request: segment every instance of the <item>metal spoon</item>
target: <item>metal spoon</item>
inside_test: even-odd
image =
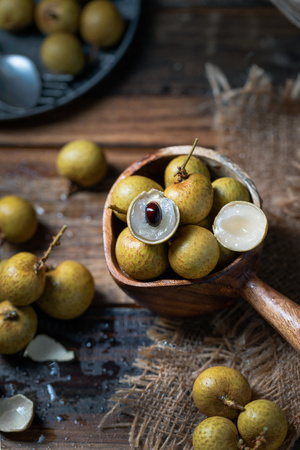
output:
[[[35,106],[37,103],[40,95],[41,87],[41,79],[38,70],[33,61],[26,56],[15,54],[6,55],[2,54],[0,57],[0,100],[8,105],[19,108],[29,108]]]

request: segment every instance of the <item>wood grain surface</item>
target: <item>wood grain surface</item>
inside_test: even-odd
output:
[[[36,412],[34,423],[25,433],[0,435],[0,449],[102,449],[129,450],[127,429],[113,428],[100,432],[97,426],[108,407],[108,400],[115,391],[120,377],[127,373],[136,373],[133,364],[139,346],[148,344],[146,331],[155,318],[148,310],[137,308],[133,301],[116,285],[108,273],[104,257],[102,231],[102,216],[105,199],[112,184],[125,168],[142,157],[162,147],[174,145],[191,145],[197,136],[202,147],[216,148],[218,142],[213,127],[214,100],[205,72],[205,64],[209,62],[220,66],[234,87],[244,84],[250,66],[256,64],[263,67],[276,85],[287,78],[295,78],[300,68],[299,45],[300,31],[267,1],[249,0],[242,1],[168,0],[143,0],[141,20],[133,43],[125,57],[109,77],[80,98],[67,105],[37,117],[0,123],[0,196],[10,193],[20,194],[30,199],[38,211],[39,225],[37,234],[30,242],[17,246],[5,242],[0,248],[0,259],[4,259],[22,249],[42,255],[52,237],[65,223],[68,227],[60,246],[54,249],[50,259],[54,266],[65,259],[74,259],[87,265],[96,280],[96,293],[92,308],[80,319],[65,323],[49,319],[39,312],[39,331],[47,333],[75,351],[77,360],[67,363],[50,363],[36,364],[18,354],[10,357],[0,356],[0,396],[22,392],[35,400]],[[55,164],[58,152],[65,143],[78,138],[91,140],[103,146],[109,165],[109,170],[105,179],[96,188],[78,192],[66,200],[62,197],[68,188],[68,182],[58,175]]]

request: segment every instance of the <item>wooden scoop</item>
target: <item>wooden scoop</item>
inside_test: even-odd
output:
[[[118,234],[126,224],[119,220],[108,206],[111,202],[112,191],[117,182],[126,177],[136,174],[147,176],[157,181],[163,186],[163,178],[164,170],[169,161],[176,156],[189,153],[191,146],[177,146],[162,149],[129,166],[118,178],[107,196],[103,217],[103,235],[105,256],[108,269],[113,279],[124,292],[143,306],[163,316],[182,317],[196,316],[210,313],[228,307],[240,296],[249,302],[263,318],[283,336],[296,350],[300,352],[300,306],[266,284],[257,277],[256,273],[262,248],[262,244],[250,251],[241,254],[227,267],[201,279],[193,280],[174,278],[174,273],[158,280],[145,282],[137,281],[126,275],[118,265],[115,254],[115,245]],[[212,175],[212,179],[225,176],[236,178],[247,186],[254,204],[261,207],[261,199],[253,182],[248,175],[226,157],[212,150],[197,146],[192,154],[200,156],[209,168]]]

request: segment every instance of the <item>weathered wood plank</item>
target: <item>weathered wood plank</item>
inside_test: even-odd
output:
[[[249,67],[253,64],[261,66],[278,82],[297,75],[300,69],[300,61],[298,48],[299,30],[273,7],[257,8],[232,7],[216,8],[199,6],[196,2],[182,5],[154,4],[146,2],[142,12],[140,26],[133,44],[123,61],[106,80],[72,103],[37,118],[0,124],[0,146],[18,146],[27,145],[33,147],[59,146],[72,139],[87,136],[106,145],[114,146],[157,146],[186,143],[192,141],[197,133],[203,145],[214,145],[214,138],[209,130],[212,107],[211,89],[205,73],[205,64],[209,62],[220,66],[233,85],[240,87],[245,81]]]
[[[112,427],[102,431],[97,428],[100,420],[109,409],[108,401],[116,388],[120,387],[119,380],[126,374],[132,375],[139,370],[132,367],[137,354],[138,346],[145,345],[150,342],[146,335],[147,330],[153,321],[153,316],[147,310],[129,310],[125,308],[111,309],[97,309],[91,309],[80,318],[67,322],[51,319],[39,313],[39,333],[44,333],[56,339],[68,349],[75,351],[76,359],[70,362],[53,362],[37,363],[23,357],[21,353],[9,356],[0,356],[1,371],[0,376],[1,395],[9,396],[22,393],[32,400],[35,406],[35,416],[31,427],[23,433],[1,433],[0,440],[1,449],[52,449],[67,450],[72,448],[97,449],[110,448],[124,450],[129,449],[128,440],[128,429]],[[123,417],[124,421],[129,422],[131,417]]]
[[[93,190],[87,190],[77,193],[66,200],[62,200],[61,195],[68,191],[68,181],[58,175],[55,165],[57,150],[42,149],[38,152],[25,150],[0,151],[0,196],[14,194],[23,196],[32,202],[38,213],[39,221],[38,231],[31,241],[18,246],[5,242],[0,248],[0,258],[5,259],[20,251],[31,251],[41,256],[48,246],[52,236],[56,234],[65,223],[68,227],[61,241],[61,245],[53,250],[49,263],[55,266],[65,260],[76,260],[87,266],[94,277],[96,284],[95,304],[103,305],[126,304],[133,304],[132,300],[121,291],[115,284],[108,273],[104,257],[102,241],[102,217],[103,207],[107,193],[118,175],[122,171],[137,158],[137,153],[120,150],[106,152],[110,170],[104,180]],[[139,158],[149,150],[138,153]]]
[[[24,122],[18,126],[8,127],[0,132],[0,146],[10,147],[30,147],[41,150],[46,147],[60,147],[64,144],[74,139],[88,138],[105,146],[115,146],[127,148],[142,147],[150,148],[172,145],[193,143],[195,137],[199,137],[199,141],[205,145],[214,141],[214,136],[211,130],[211,115],[207,115],[207,107],[211,110],[212,104],[211,100],[203,103],[199,98],[154,97],[142,96],[129,98],[125,96],[110,96],[97,103],[91,104],[88,98],[80,100],[81,110],[72,112],[64,108],[57,111],[55,122],[43,122],[43,117],[39,120],[37,125],[30,126]]]

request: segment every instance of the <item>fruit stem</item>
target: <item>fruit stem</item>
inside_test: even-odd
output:
[[[48,18],[57,20],[59,18],[58,14],[54,13],[56,12],[52,10],[51,7],[45,10],[45,16],[49,17]]]
[[[244,411],[245,408],[244,407],[240,405],[236,402],[224,396],[219,397],[219,398],[224,404],[230,408],[242,411]]]
[[[118,206],[113,204],[109,204],[107,207],[107,208],[122,214],[125,214],[126,216],[127,212],[127,211],[123,209],[118,207]]]
[[[185,168],[190,159],[195,148],[198,142],[198,138],[196,138],[192,147],[192,148],[187,157],[181,166],[178,166],[178,170],[174,173],[174,177],[178,175],[178,179],[177,181],[179,182],[188,177],[188,174]]]
[[[246,443],[244,443],[243,439],[240,439],[238,443],[238,449],[241,450],[259,450],[265,444],[267,444],[267,439],[266,441],[265,437],[268,431],[268,429],[269,428],[265,427],[264,428],[255,439],[256,440],[253,440],[254,447],[248,447]]]
[[[267,439],[266,441],[265,437],[268,431],[268,428],[266,427],[264,427],[263,431],[260,432],[259,436],[256,437],[255,442],[254,440],[255,446],[254,445],[253,450],[256,450],[261,449],[259,448],[265,445],[262,445],[267,443]]]
[[[20,317],[19,316],[16,310],[11,310],[9,311],[4,311],[6,312],[0,315],[5,315],[4,320],[16,320]]]
[[[45,266],[45,263],[47,260],[54,247],[60,245],[60,239],[67,228],[66,224],[65,226],[64,224],[63,226],[57,235],[53,237],[53,239],[49,246],[48,250],[44,253],[43,257],[35,264],[35,271],[37,274],[40,269]]]

